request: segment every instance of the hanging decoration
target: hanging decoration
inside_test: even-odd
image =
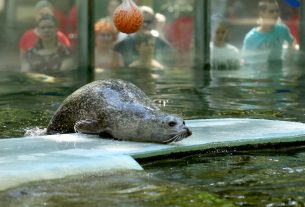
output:
[[[134,0],[123,0],[123,1],[115,10],[113,14],[113,20],[115,25],[120,32],[126,33],[128,34],[133,33],[139,30],[143,23],[143,16],[140,10],[137,5],[132,1]]]

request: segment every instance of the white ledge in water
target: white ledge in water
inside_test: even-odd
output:
[[[0,139],[0,190],[4,190],[27,182],[58,178],[85,173],[110,171],[113,172],[120,170],[144,170],[134,159],[147,158],[175,153],[188,152],[226,147],[235,147],[249,145],[276,143],[291,143],[301,141],[305,141],[305,124],[295,122],[279,121],[256,119],[207,119],[205,120],[189,120],[185,122],[193,132],[192,136],[181,141],[165,145],[161,144],[121,141],[106,139],[101,139],[94,135],[76,134],[68,134],[4,139]]]

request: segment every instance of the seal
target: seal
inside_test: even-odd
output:
[[[47,128],[47,134],[67,133],[78,132],[89,134],[97,134],[105,138],[114,138],[120,140],[147,142],[164,143],[177,142],[193,134],[186,125],[181,117],[163,112],[150,100],[146,94],[133,84],[122,80],[98,80],[90,83],[78,89],[65,99],[52,118]]]

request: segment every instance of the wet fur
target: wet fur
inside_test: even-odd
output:
[[[169,143],[175,141],[179,141],[191,134],[188,128],[184,125],[183,120],[179,117],[164,113],[138,88],[133,84],[120,80],[106,80],[104,81],[96,81],[88,84],[77,90],[65,99],[52,118],[47,128],[47,134],[66,133],[74,133],[76,128],[89,133],[99,134],[104,137],[112,137],[117,139],[137,141],[143,141],[165,143]],[[159,123],[164,123],[168,118],[175,119],[180,126],[170,129],[166,129]],[[86,121],[84,126],[81,125],[84,120],[92,120],[93,124],[86,128]],[[159,139],[157,135],[150,134],[149,130],[160,135]],[[166,136],[162,139],[162,133]],[[159,133],[157,128],[160,128]]]

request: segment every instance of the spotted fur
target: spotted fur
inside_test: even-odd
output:
[[[140,89],[131,83],[120,80],[99,80],[88,84],[82,87],[67,97],[55,113],[47,128],[47,134],[68,133],[79,132],[93,134],[98,134],[103,137],[111,137],[117,139],[124,140],[148,142],[167,143],[179,141],[191,135],[191,131],[185,125],[183,119],[177,116],[162,112]]]

